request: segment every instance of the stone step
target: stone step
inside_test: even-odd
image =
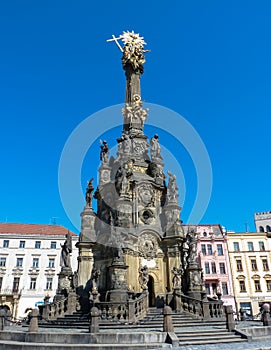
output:
[[[218,344],[225,344],[238,343],[247,342],[247,340],[246,339],[235,337],[237,338],[223,339],[216,339],[218,338],[211,340],[213,339],[207,340],[198,340],[184,341],[180,341],[180,346],[184,346],[199,345],[217,344],[219,346]]]
[[[179,330],[181,329],[176,330],[175,333],[181,336],[188,336],[193,335],[199,333],[204,336],[213,335],[217,336],[221,333],[222,334],[232,334],[226,330],[224,326],[224,329],[209,328],[207,329],[188,330],[184,328],[185,329]]]
[[[48,350],[72,350],[76,349],[85,350],[118,350],[139,350],[161,348],[161,347],[166,348],[171,348],[170,344],[153,343],[137,344],[129,344],[131,343],[123,344],[62,344],[48,343],[44,344],[36,343],[25,343],[13,341],[0,341],[0,349],[9,350],[13,350],[17,349],[24,350]]]
[[[209,334],[203,333],[196,333],[188,335],[187,335],[183,333],[181,334],[177,332],[174,333],[178,336],[178,337],[180,341],[200,340],[206,340],[206,338],[208,338],[207,340],[218,340],[218,335],[216,334],[211,334],[211,331]],[[239,336],[237,336],[233,333],[229,333],[223,332],[225,333],[219,333],[219,340],[224,339],[233,339],[242,338]]]

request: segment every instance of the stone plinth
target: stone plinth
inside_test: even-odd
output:
[[[54,302],[55,301],[59,300],[68,296],[69,292],[73,290],[73,273],[71,268],[69,267],[62,267],[60,272],[58,275],[58,286],[56,294],[54,298]]]
[[[117,261],[115,260],[108,268],[109,272],[110,284],[110,289],[107,294],[108,301],[125,302],[128,300],[128,292],[127,285],[126,274],[128,267],[123,261]]]

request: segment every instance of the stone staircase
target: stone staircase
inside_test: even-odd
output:
[[[199,345],[246,342],[248,340],[243,338],[239,334],[232,332],[228,332],[225,325],[225,321],[217,318],[208,321],[196,318],[188,314],[173,313],[172,317],[175,333],[179,340],[181,346]],[[118,330],[130,332],[161,332],[163,329],[163,309],[149,308],[147,316],[142,320],[136,324],[131,324],[113,320],[100,320],[100,328],[101,332]],[[40,325],[41,327],[52,328],[58,327],[65,328],[89,329],[89,321],[86,316],[82,316],[79,312],[74,314],[60,318],[48,324]]]

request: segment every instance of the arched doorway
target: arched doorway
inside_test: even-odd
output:
[[[149,307],[153,307],[156,306],[155,292],[154,287],[154,279],[150,274],[149,276],[148,285],[149,301]]]

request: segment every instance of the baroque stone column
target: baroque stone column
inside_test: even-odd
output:
[[[92,249],[96,241],[96,236],[94,226],[96,217],[94,212],[92,208],[86,205],[81,215],[81,232],[79,238],[79,242],[75,245],[79,249],[78,262],[78,294],[81,295],[90,277],[93,265],[93,256]]]

